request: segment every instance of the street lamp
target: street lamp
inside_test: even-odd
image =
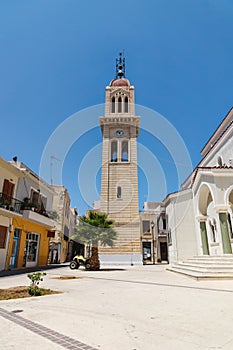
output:
[[[155,264],[155,250],[154,243],[155,245],[154,236],[154,229],[155,225],[152,219],[151,223],[152,237],[152,263]]]

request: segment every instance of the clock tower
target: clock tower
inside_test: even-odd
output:
[[[116,61],[116,78],[112,80],[106,89],[105,113],[104,117],[100,117],[100,124],[103,138],[102,147],[102,169],[101,188],[100,211],[107,213],[109,218],[115,221],[115,229],[117,232],[117,240],[113,248],[106,247],[100,249],[100,258],[102,263],[137,264],[142,264],[142,260],[140,236],[140,227],[138,201],[138,178],[137,155],[137,139],[139,132],[140,116],[135,116],[134,95],[134,89],[129,80],[125,78],[125,59],[121,53]]]

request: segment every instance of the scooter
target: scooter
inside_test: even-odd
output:
[[[90,258],[85,258],[81,255],[76,255],[72,260],[70,263],[70,268],[73,269],[78,269],[80,266],[81,265],[85,267],[85,269],[89,270],[90,268]]]

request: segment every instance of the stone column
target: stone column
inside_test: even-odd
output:
[[[230,206],[228,205],[215,205],[214,209],[215,209],[217,213],[219,218],[218,223],[217,223],[220,229],[222,241],[222,248],[223,254],[232,254],[232,249],[230,239],[230,234],[228,225],[228,221],[227,214],[229,210]]]
[[[206,225],[206,220],[204,221],[200,221],[201,240],[202,242],[203,255],[209,255],[209,248],[207,232]]]
[[[225,212],[220,212],[219,214],[219,218],[221,231],[223,250],[223,254],[232,254],[232,249],[230,240],[229,229],[227,219],[227,213]]]

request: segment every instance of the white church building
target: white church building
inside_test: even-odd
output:
[[[232,258],[233,244],[233,136],[233,107],[228,113],[201,151],[202,159],[190,175],[183,184],[181,191],[167,195],[164,201],[168,223],[168,253],[170,263],[186,260],[195,256],[210,257],[225,257]]]

